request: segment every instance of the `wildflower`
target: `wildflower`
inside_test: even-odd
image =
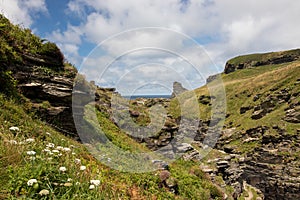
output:
[[[71,149],[67,147],[64,147],[62,150],[66,152],[67,152],[71,151]]]
[[[76,159],[73,161],[77,164],[80,164],[81,162],[81,160],[80,159]]]
[[[37,183],[37,180],[35,179],[31,179],[27,181],[27,185],[30,186],[31,186],[35,183]]]
[[[52,143],[49,143],[45,146],[49,148],[54,148],[56,146]]]
[[[31,155],[30,160],[32,160],[32,161],[36,159],[36,158],[32,156]]]
[[[59,150],[63,150],[63,147],[61,146],[57,146],[56,149]]]
[[[27,151],[27,155],[33,156],[37,153],[35,151]]]
[[[46,148],[47,149],[43,149],[42,151],[47,153],[51,153],[51,150],[50,150]]]
[[[67,182],[71,182],[72,180],[72,178],[68,178],[67,181]]]
[[[17,127],[13,127],[15,126],[11,127],[8,129],[11,131],[19,131],[21,130]]]
[[[75,185],[80,185],[80,182],[76,182]]]
[[[86,166],[80,166],[80,170],[82,171],[86,170]]]
[[[26,139],[25,142],[27,143],[31,143],[35,141],[35,139],[33,138],[28,138],[30,139]]]
[[[91,190],[95,189],[95,185],[90,185],[89,188]]]
[[[15,145],[19,143],[15,140],[10,140],[8,141],[10,144],[14,144]]]
[[[67,170],[66,167],[61,167],[58,169],[62,172],[65,172]]]
[[[64,183],[65,188],[66,187],[68,187],[72,186],[72,183]]]
[[[39,195],[44,196],[49,195],[50,191],[49,193],[49,190],[44,189],[40,191],[39,194]]]
[[[52,153],[59,153],[59,150],[55,150],[57,149],[53,150],[52,149]]]
[[[100,180],[90,180],[90,182],[92,185],[99,186],[100,184]]]

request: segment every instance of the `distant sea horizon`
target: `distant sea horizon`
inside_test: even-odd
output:
[[[121,96],[127,99],[131,99],[132,100],[140,98],[149,98],[147,99],[156,98],[164,98],[168,99],[171,98],[171,95],[161,94],[156,94],[151,95],[133,95],[131,96],[127,95]]]

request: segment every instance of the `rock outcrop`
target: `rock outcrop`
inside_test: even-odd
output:
[[[225,66],[224,73],[226,74],[231,73],[237,70],[256,67],[275,64],[279,64],[291,62],[295,61],[300,59],[300,50],[296,48],[296,50],[287,51],[275,53],[257,54],[250,55],[246,56],[241,56],[228,61]]]
[[[177,82],[174,82],[173,85],[173,91],[171,97],[172,98],[173,98],[178,95],[186,91],[188,91],[187,89],[183,87],[181,83]]]

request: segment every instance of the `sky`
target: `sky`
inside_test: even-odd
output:
[[[0,0],[0,11],[14,23],[30,29],[40,37],[56,43],[61,49],[67,60],[75,65],[89,80],[95,80],[98,85],[105,87],[114,87],[124,95],[141,94],[170,94],[172,90],[172,82],[177,81],[182,83],[184,87],[191,89],[196,88],[204,84],[208,76],[222,71],[227,60],[235,56],[252,53],[286,50],[300,47],[300,28],[299,24],[300,14],[300,1],[294,0],[263,0],[257,1],[247,0],[125,0]]]

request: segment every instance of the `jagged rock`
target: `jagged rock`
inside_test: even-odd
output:
[[[159,160],[152,160],[153,165],[157,167],[159,169],[161,169],[168,170],[169,168],[168,162],[167,164],[165,161]]]
[[[290,109],[286,111],[286,116],[284,118],[285,121],[292,123],[300,123],[300,108],[299,110],[297,109]]]
[[[164,170],[160,172],[159,177],[162,183],[163,182],[165,181],[170,177],[171,173],[169,171],[165,170]]]
[[[240,110],[240,114],[244,114],[245,113],[253,108],[252,106],[248,106],[244,107],[241,107]]]
[[[255,120],[260,119],[266,115],[267,114],[266,110],[261,109],[261,110],[254,111],[251,117],[251,118]]]
[[[264,134],[268,129],[269,131],[269,127],[265,126],[256,126],[258,127],[251,128],[247,130],[246,130],[245,134],[246,132],[247,136],[252,137],[259,137],[263,135],[264,135]]]
[[[189,144],[185,143],[181,143],[181,144],[176,146],[175,148],[177,152],[186,152],[191,150],[194,148]]]
[[[257,61],[252,61],[254,60],[250,59],[247,61],[242,62],[238,63],[233,63],[230,61],[227,62],[225,66],[224,73],[226,74],[231,73],[237,70],[249,68],[252,68],[265,65],[277,64],[293,62],[294,61],[299,60],[300,56],[298,51],[297,50],[295,51],[285,52],[285,54],[284,55],[280,54],[273,54],[271,57],[267,56],[261,60]],[[270,55],[273,53],[266,53]]]
[[[173,98],[178,95],[186,91],[188,91],[187,89],[183,87],[181,83],[177,82],[174,82],[173,85],[173,91],[171,97],[172,98]]]
[[[198,98],[198,102],[205,105],[209,105],[207,104],[211,105],[211,101],[212,99],[216,99],[216,97],[214,96],[210,96],[202,95]]]
[[[212,75],[207,78],[206,81],[207,84],[217,79],[217,78],[221,78],[221,74],[214,74],[216,75]]]
[[[137,111],[131,110],[129,110],[130,115],[133,117],[139,117],[140,115],[141,114]]]

